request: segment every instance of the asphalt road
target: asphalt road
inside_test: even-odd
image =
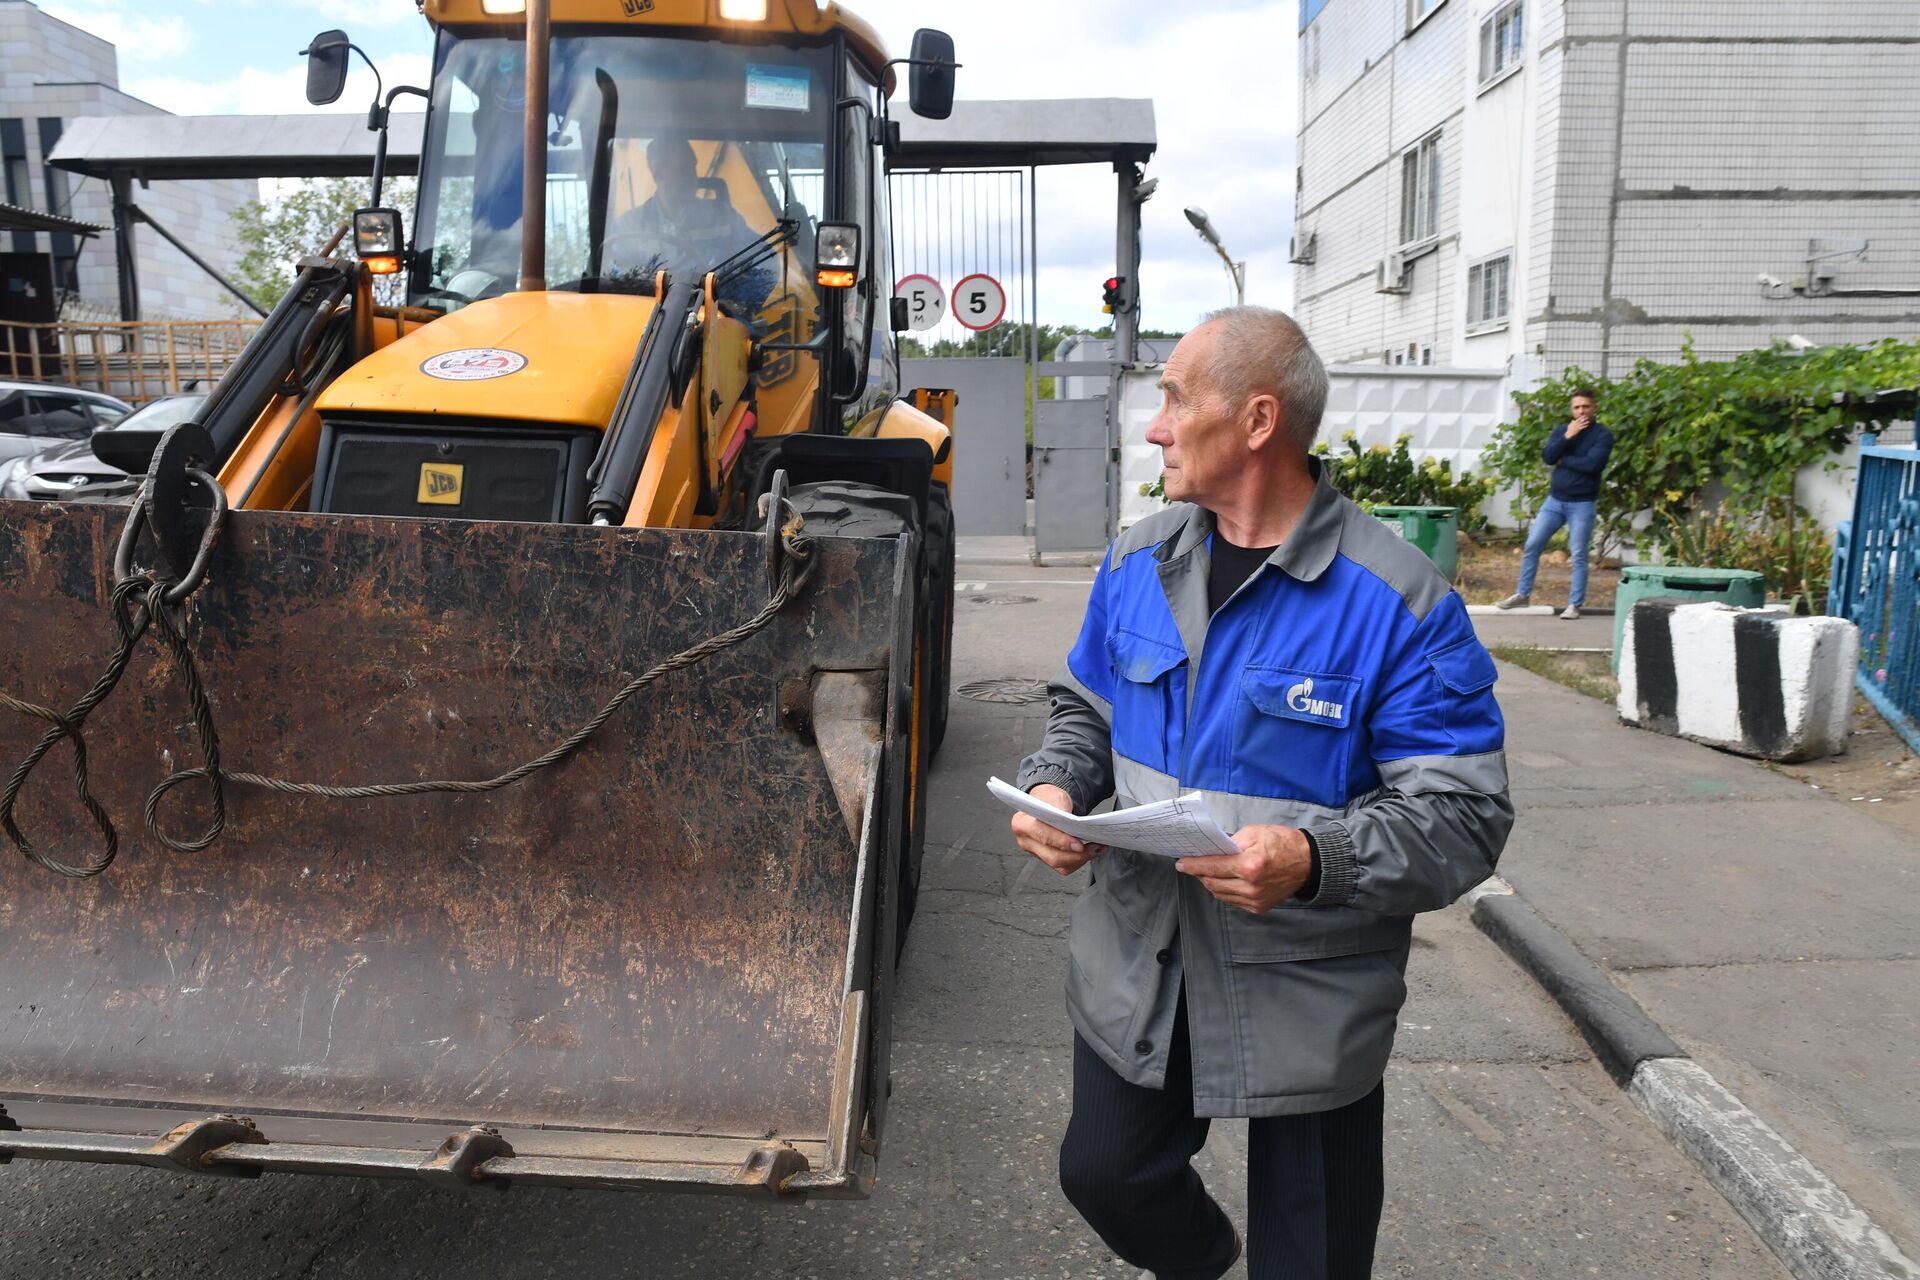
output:
[[[256,1181],[191,1181],[152,1171],[17,1162],[0,1170],[0,1280],[64,1277],[719,1277],[1132,1277],[1082,1224],[1055,1188],[1052,1165],[1069,1106],[1070,1033],[1061,996],[1067,914],[1078,886],[1011,852],[1003,814],[982,787],[989,772],[1008,776],[1043,721],[1044,705],[956,699],[948,743],[936,771],[922,913],[908,948],[897,1028],[892,1124],[872,1201],[789,1205],[530,1189],[460,1195],[409,1184],[270,1176]],[[1377,1276],[1754,1280],[1785,1274],[1691,1164],[1664,1141],[1599,1069],[1557,1009],[1455,910],[1420,921],[1398,1054],[1388,1078],[1388,1194]],[[1088,574],[962,567],[975,585],[958,605],[955,682],[1046,676],[1071,641]],[[1231,1213],[1243,1207],[1244,1126],[1221,1121],[1200,1165]]]

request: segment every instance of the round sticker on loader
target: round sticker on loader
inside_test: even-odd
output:
[[[445,352],[427,359],[420,367],[422,372],[437,379],[457,381],[487,380],[512,375],[527,366],[527,357],[511,350],[491,348],[469,348]]]

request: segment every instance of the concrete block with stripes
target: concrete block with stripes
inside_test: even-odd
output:
[[[1746,755],[1778,761],[1806,760],[1841,753],[1847,748],[1859,631],[1852,622],[1832,617],[1793,617],[1781,606],[1747,610],[1720,603],[1691,603],[1657,598],[1635,603],[1622,636],[1617,707],[1622,718],[1639,726]]]

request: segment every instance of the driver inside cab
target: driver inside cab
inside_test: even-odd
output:
[[[622,216],[606,236],[605,267],[609,272],[652,272],[663,268],[673,274],[703,274],[759,237],[734,208],[723,187],[715,197],[703,197],[699,189],[696,159],[692,143],[684,138],[656,137],[647,144],[646,161],[655,186],[654,193],[635,209]]]

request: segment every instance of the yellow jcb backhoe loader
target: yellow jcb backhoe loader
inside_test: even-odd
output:
[[[96,451],[147,476],[133,506],[0,504],[0,895],[0,1164],[26,1158],[127,1163],[230,1176],[286,1171],[495,1183],[862,1196],[871,1188],[885,1116],[893,977],[918,874],[928,760],[945,724],[952,593],[950,395],[899,388],[885,183],[895,68],[907,66],[913,110],[940,118],[952,107],[953,43],[929,30],[896,62],[861,20],[812,0],[487,0],[423,0],[437,38],[412,240],[376,197],[353,221],[354,252],[313,256],[196,420],[156,437],[103,432]],[[352,45],[336,30],[308,49],[310,98],[337,99]],[[405,305],[374,306],[376,273],[405,279]]]

